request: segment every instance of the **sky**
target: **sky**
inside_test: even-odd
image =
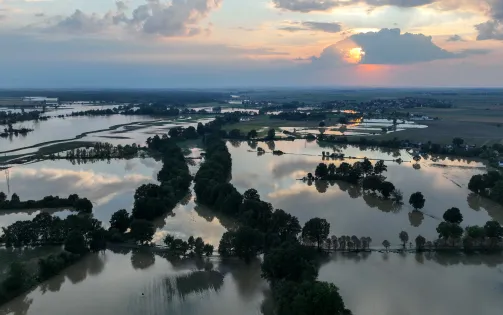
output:
[[[503,87],[503,0],[169,0],[0,0],[0,88],[207,88],[230,87]]]

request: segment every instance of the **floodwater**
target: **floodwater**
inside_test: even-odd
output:
[[[122,160],[100,161],[84,164],[73,164],[69,161],[64,160],[39,162],[10,168],[7,172],[2,170],[0,178],[0,190],[6,193],[10,192],[9,197],[14,193],[18,194],[21,200],[38,200],[49,195],[67,197],[71,194],[76,193],[81,197],[85,197],[93,201],[93,210],[95,217],[103,222],[107,227],[111,216],[116,211],[124,208],[130,210],[133,204],[133,198],[136,188],[143,184],[156,182],[157,174],[161,167],[161,163],[151,158],[137,158],[129,160]],[[0,226],[6,226],[18,220],[29,220],[39,212],[35,211],[0,211]],[[57,215],[65,216],[72,212],[66,210],[56,210],[52,209],[48,211]]]
[[[411,242],[420,234],[431,241],[437,237],[436,228],[441,221],[443,213],[451,207],[458,207],[465,218],[461,226],[474,225],[483,225],[489,220],[495,219],[503,224],[503,207],[487,199],[471,194],[467,187],[471,175],[485,173],[484,164],[475,161],[423,160],[419,163],[420,169],[415,169],[412,157],[404,150],[379,151],[368,149],[364,151],[356,146],[334,146],[336,153],[344,153],[346,157],[350,157],[390,160],[400,158],[405,161],[401,165],[395,162],[387,161],[388,171],[383,174],[404,194],[404,204],[400,206],[395,205],[390,201],[384,201],[345,182],[336,182],[318,181],[310,183],[299,180],[309,172],[314,173],[316,166],[321,162],[339,165],[341,161],[322,161],[321,151],[334,152],[332,146],[321,148],[315,142],[297,141],[277,141],[273,144],[260,143],[257,145],[269,152],[273,149],[293,154],[275,156],[269,153],[258,156],[246,142],[228,144],[233,160],[233,173],[232,182],[241,193],[252,187],[257,189],[263,200],[270,202],[276,208],[282,209],[298,217],[302,224],[314,217],[325,218],[331,225],[331,233],[337,236],[343,235],[370,236],[373,240],[372,246],[379,246],[386,239],[397,246],[400,242],[398,235],[402,230],[408,232]],[[421,213],[414,212],[408,201],[411,194],[418,191],[422,192],[426,200],[425,206]],[[353,164],[358,160],[346,158],[346,162]]]
[[[269,315],[270,293],[267,283],[260,278],[260,261],[254,261],[248,265],[237,262],[222,262],[215,258],[203,261],[174,261],[146,251],[115,249],[98,254],[91,254],[59,275],[40,285],[31,292],[20,296],[0,307],[0,314],[48,315],[57,314],[85,315],[90,314],[157,315],[166,314],[181,315],[204,314],[209,315],[232,314],[254,315],[263,314]],[[503,306],[503,276],[500,271],[503,266],[503,258],[499,256],[461,256],[429,253],[421,254],[398,254],[373,252],[349,255],[340,253],[334,255],[322,265],[318,275],[320,280],[333,282],[338,286],[348,308],[358,315],[422,315],[426,314],[441,315],[471,315],[476,314],[499,315]]]

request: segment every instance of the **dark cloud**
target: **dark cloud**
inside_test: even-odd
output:
[[[80,10],[76,10],[72,15],[59,20],[52,29],[75,33],[93,33],[100,32],[112,26],[120,26],[125,27],[129,30],[147,34],[159,35],[167,37],[176,36],[188,36],[195,35],[208,30],[197,25],[210,13],[221,5],[222,0],[191,0],[167,2],[159,0],[146,0],[146,4],[141,5],[133,9],[130,17],[126,14],[127,6],[123,1],[116,2],[116,12],[109,12],[103,16],[85,13]]]
[[[440,0],[271,0],[276,8],[292,11],[304,12],[319,11],[327,11],[338,7],[359,4],[366,4],[372,7],[391,6],[402,7],[406,8],[411,7],[417,7],[427,5],[438,1]]]
[[[424,62],[441,59],[454,58],[456,55],[437,46],[433,43],[431,37],[420,34],[413,34],[409,33],[401,34],[400,29],[383,29],[378,32],[361,33],[353,35],[348,38],[362,48],[365,52],[365,56],[361,63],[372,64],[407,64],[420,62]]]
[[[479,24],[475,25],[475,29],[476,29],[478,33],[477,40],[503,40],[503,0],[486,0],[489,7],[488,14],[491,19],[486,22]]]
[[[449,42],[453,42],[464,41],[464,39],[460,36],[456,34],[451,36],[446,40]]]
[[[475,49],[465,50],[458,52],[450,52],[441,48],[433,43],[431,37],[421,34],[401,33],[399,29],[383,29],[378,32],[358,33],[324,49],[319,57],[312,57],[313,64],[326,65],[338,65],[345,64],[348,58],[355,62],[354,57],[349,53],[352,48],[361,48],[364,53],[359,63],[362,64],[381,64],[390,65],[411,64],[444,59],[463,58],[472,55],[488,54],[488,50]]]
[[[307,21],[303,22],[293,22],[288,26],[284,26],[277,29],[290,32],[305,31],[320,31],[330,33],[337,33],[341,31],[342,27],[340,23],[330,22],[322,22]]]

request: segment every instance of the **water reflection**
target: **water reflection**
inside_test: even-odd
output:
[[[411,226],[418,227],[420,226],[424,219],[424,214],[420,211],[412,210],[414,211],[409,212],[409,219]]]
[[[131,263],[134,269],[146,269],[154,265],[155,261],[155,257],[154,253],[150,250],[146,249],[136,249],[132,251],[131,258]]]

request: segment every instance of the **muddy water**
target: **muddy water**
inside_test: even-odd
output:
[[[77,315],[92,314],[100,315],[119,314],[127,315],[196,314],[218,315],[223,314],[241,314],[246,315],[259,314],[267,285],[260,277],[260,263],[257,261],[247,266],[240,263],[221,263],[217,261],[208,262],[213,266],[212,271],[205,271],[209,263],[189,261],[169,261],[165,258],[146,252],[132,252],[114,253],[109,250],[102,254],[95,254],[72,266],[59,275],[36,288],[33,292],[24,295],[0,307],[0,314],[51,315],[56,314],[60,315],[67,314]]]
[[[26,294],[0,307],[0,314],[48,315],[57,314],[96,314],[100,315],[119,314],[129,315],[194,314],[218,315],[223,314],[271,314],[267,311],[270,304],[268,285],[260,278],[260,262],[256,261],[248,265],[236,262],[224,263],[213,257],[209,262],[181,261],[170,261],[163,257],[147,252],[114,249],[101,254],[93,254]],[[503,266],[503,256],[464,256],[425,254],[388,254],[375,252],[357,255],[336,254],[321,266],[318,279],[335,283],[349,308],[357,315],[422,315],[426,314],[443,315],[471,315],[475,314],[494,315],[500,314],[503,306],[503,277],[500,271]]]
[[[404,194],[404,205],[398,206],[389,201],[384,201],[345,182],[331,182],[321,181],[310,183],[297,180],[310,172],[314,172],[316,165],[323,161],[321,156],[310,156],[326,151],[341,153],[351,157],[391,160],[401,157],[405,161],[411,161],[411,156],[404,150],[391,151],[365,150],[355,146],[320,148],[315,142],[297,141],[277,141],[274,145],[261,143],[257,144],[267,151],[274,149],[289,153],[282,156],[275,156],[269,153],[258,157],[256,152],[249,152],[252,148],[246,143],[242,143],[238,146],[234,143],[228,145],[233,158],[233,184],[242,192],[250,188],[256,188],[264,200],[271,202],[275,208],[280,208],[297,216],[302,224],[311,218],[318,217],[327,219],[331,225],[331,233],[337,235],[372,236],[374,247],[387,238],[392,244],[399,243],[398,233],[403,230],[407,232],[412,241],[419,233],[430,240],[437,236],[436,229],[445,211],[452,207],[458,207],[465,218],[462,225],[482,225],[487,221],[493,219],[503,223],[503,207],[483,198],[471,194],[466,186],[471,176],[485,172],[484,165],[479,162],[440,160],[424,160],[419,163],[420,169],[414,169],[414,163],[405,162],[400,165],[394,162],[386,162],[388,170],[384,175]],[[413,212],[408,200],[411,194],[418,191],[422,192],[427,200],[422,214]],[[346,162],[354,163],[357,159],[346,159]],[[340,161],[333,161],[337,166]]]

